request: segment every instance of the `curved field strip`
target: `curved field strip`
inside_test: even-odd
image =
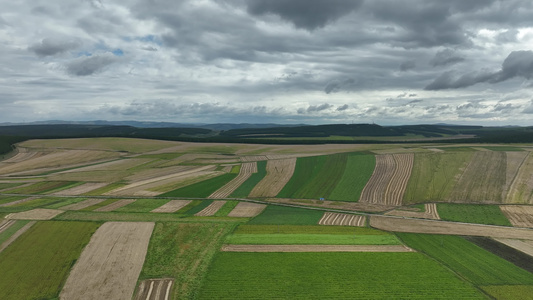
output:
[[[137,280],[143,265],[151,235],[154,227],[154,223],[128,222],[109,222],[102,225],[93,235],[89,243],[85,248],[73,268],[60,294],[60,299],[132,299]]]
[[[114,202],[108,205],[95,209],[94,211],[104,212],[113,211],[117,209],[130,204],[136,201],[137,200],[131,199],[123,199]]]
[[[207,198],[217,199],[218,198],[226,198],[231,194],[249,178],[252,174],[257,172],[257,162],[252,162],[250,163],[243,163],[240,169],[238,176],[216,191]]]
[[[394,159],[392,155],[376,155],[376,165],[373,174],[364,188],[361,194],[360,202],[381,204],[383,202],[385,191],[393,175],[395,168],[395,163]]]
[[[46,154],[46,152],[34,151],[27,148],[19,147],[17,147],[17,149],[18,153],[14,156],[8,159],[4,160],[0,162],[0,166],[4,164],[9,164],[21,162],[27,160],[41,156]]]
[[[275,160],[270,160],[267,162],[266,169],[267,173],[265,177],[258,183],[250,193],[249,197],[275,197],[283,188],[291,178],[294,172],[296,164],[296,158],[289,158],[291,159]]]
[[[199,212],[194,215],[197,216],[212,216],[221,208],[223,207],[226,202],[227,201],[213,201],[211,204]]]
[[[402,200],[411,172],[413,164],[414,154],[412,153],[405,154],[392,154],[395,161],[395,169],[390,181],[388,184],[384,194],[384,204],[389,205],[401,206]]]
[[[375,168],[376,160],[375,155],[349,155],[342,176],[328,198],[334,200],[347,201],[351,201],[355,202],[359,200],[363,189],[369,180]]]
[[[501,210],[511,223],[514,227],[526,227],[533,228],[533,206],[523,206],[505,205],[501,205],[500,208]]]
[[[267,205],[244,202],[240,202],[228,215],[228,217],[254,217],[260,214],[266,207],[266,206]]]
[[[414,250],[402,245],[224,245],[221,250],[224,252],[415,252]]]
[[[403,200],[403,204],[408,204],[433,201],[444,201],[448,198],[456,182],[461,175],[473,156],[473,152],[447,152],[443,153],[415,153],[413,167],[410,178],[407,185]]]
[[[6,230],[16,222],[17,221],[8,219],[0,222],[0,233],[4,232]]]
[[[151,212],[156,213],[171,213],[175,212],[179,210],[187,205],[193,201],[190,200],[171,200],[163,205],[151,211]]]
[[[325,212],[323,216],[318,223],[320,225],[326,225],[347,226],[351,226],[364,227],[366,224],[366,216],[356,215],[345,214],[337,213]]]
[[[508,192],[505,198],[505,203],[510,203],[533,204],[533,152],[529,152],[529,155],[525,159],[521,165],[513,181],[508,190]]]
[[[439,221],[440,217],[437,210],[437,205],[434,203],[428,203],[430,204],[425,204],[425,210],[424,212],[412,211],[402,210],[398,209],[387,212],[385,215],[397,216],[414,218],[429,219],[434,219]]]
[[[450,194],[448,200],[452,202],[467,202],[502,203],[502,195],[507,175],[506,170],[506,165],[507,167],[505,152],[481,151],[474,152],[474,154],[470,163],[457,182],[453,190]]]

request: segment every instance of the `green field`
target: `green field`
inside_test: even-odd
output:
[[[63,198],[47,197],[45,198],[38,198],[23,202],[9,206],[9,208],[25,208],[29,209],[34,208],[45,206],[52,205],[63,202]]]
[[[94,232],[100,224],[92,222],[66,222],[49,221],[37,223],[21,236],[0,254],[0,289],[3,300],[14,299],[49,299],[57,297],[68,275],[69,271]]]
[[[83,183],[79,182],[63,181],[44,181],[42,182],[38,182],[31,185],[14,189],[9,191],[10,193],[17,194],[41,194],[49,192],[54,192],[58,191],[75,186]]]
[[[452,190],[455,185],[457,179],[473,156],[473,152],[446,152],[444,153],[415,153],[413,168],[406,189],[403,200],[403,204],[409,204],[422,202],[443,201],[447,199]]]
[[[184,197],[203,198],[207,197],[230,181],[238,175],[234,173],[227,173],[216,177],[212,178],[190,185],[159,195],[159,197]]]
[[[485,286],[481,287],[483,290],[496,299],[507,300],[520,300],[533,299],[533,285],[500,285],[498,286]]]
[[[28,220],[18,220],[8,228],[2,232],[0,234],[0,245],[8,239],[17,231],[20,229],[29,222],[31,222]]]
[[[463,204],[439,203],[437,206],[438,213],[442,220],[459,222],[483,224],[491,225],[512,226],[512,225],[497,205],[485,205]]]
[[[524,149],[519,147],[509,146],[483,146],[483,148],[493,151],[524,151]]]
[[[78,211],[67,211],[54,218],[54,220],[79,221],[98,221],[102,222],[107,221],[129,221],[152,222],[162,221],[167,222],[181,222],[214,223],[218,222],[225,223],[239,223],[248,221],[248,218],[213,217],[208,218],[202,217],[192,217],[186,214],[172,213],[140,213],[110,212],[79,211]]]
[[[476,285],[533,285],[533,274],[526,271],[503,259],[477,246],[458,236],[437,235],[402,233],[397,233],[400,239],[410,247],[422,252],[445,265],[462,277]]]
[[[375,165],[375,155],[349,155],[347,161],[343,175],[331,193],[328,197],[329,200],[354,201],[358,201],[362,191],[374,171]]]
[[[299,208],[289,207],[273,205],[270,205],[265,208],[261,214],[251,220],[250,220],[249,224],[269,224],[306,225],[312,225],[317,224],[323,215],[322,211]]]
[[[337,234],[233,234],[228,236],[225,242],[229,244],[272,245],[347,245],[400,245],[401,243],[394,235],[359,235]]]
[[[159,207],[170,201],[171,200],[165,199],[137,199],[136,201],[132,203],[122,207],[115,210],[117,212],[150,212],[150,211]]]
[[[58,202],[53,203],[45,206],[44,208],[54,209],[58,209],[64,206],[80,202],[85,200],[88,198],[60,198],[62,199]]]
[[[108,199],[103,201],[85,208],[78,210],[81,211],[92,211],[96,209],[100,208],[115,202],[119,200],[116,199]]]
[[[213,215],[216,217],[224,217],[228,215],[235,207],[239,202],[240,201],[228,201]]]
[[[93,196],[98,196],[116,189],[126,186],[126,184],[124,183],[111,183],[103,187],[96,189],[82,195]]]
[[[187,215],[191,216],[201,211],[208,206],[214,201],[212,200],[196,200],[192,202],[187,206],[179,210],[178,213],[183,213]]]
[[[244,225],[239,225],[233,233],[236,234],[277,234],[281,233],[286,234],[333,234],[337,235],[341,234],[350,235],[391,235],[391,233],[371,228],[365,227],[337,226],[309,225],[254,225],[242,224]]]
[[[196,295],[210,263],[213,257],[220,247],[225,236],[233,229],[234,225],[217,223],[213,224],[207,224],[193,223],[189,224],[177,223],[157,223],[153,232],[148,249],[148,253],[139,279],[173,277],[175,280],[172,290],[172,299],[192,299]]]
[[[199,295],[199,299],[445,299],[486,299],[482,293],[457,277],[451,272],[434,261],[418,253],[341,253],[337,252],[323,253],[254,253],[220,252],[215,258]]]
[[[230,195],[230,197],[239,198],[245,198],[249,195],[252,190],[266,175],[266,167],[267,161],[257,161],[257,168],[258,172],[253,174],[242,184]]]
[[[27,198],[28,197],[22,196],[0,196],[0,204],[4,204],[20,200]]]

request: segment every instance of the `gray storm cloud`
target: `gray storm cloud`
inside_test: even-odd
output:
[[[108,66],[120,60],[115,56],[106,52],[106,54],[97,55],[86,57],[81,57],[71,62],[66,65],[67,71],[70,75],[81,76],[86,76],[94,74],[102,71]]]
[[[74,41],[63,40],[50,38],[46,38],[39,42],[34,44],[29,47],[28,46],[28,50],[34,53],[39,56],[43,57],[47,56],[51,56],[69,51],[70,50],[78,48],[80,45],[78,42]]]

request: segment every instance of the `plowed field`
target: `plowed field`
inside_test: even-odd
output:
[[[211,194],[208,198],[214,199],[221,198],[226,198],[232,193],[248,179],[252,174],[257,172],[257,162],[252,162],[250,163],[243,163],[239,172],[238,176],[233,179],[221,188]]]
[[[520,227],[528,227],[533,228],[533,206],[523,206],[505,205],[501,205],[500,208],[504,214],[509,220],[513,226]]]
[[[265,177],[261,180],[251,192],[249,196],[252,197],[275,197],[281,190],[290,179],[294,173],[296,162],[296,158],[290,158],[292,159],[274,160],[269,160],[267,163],[267,173]]]
[[[170,293],[173,283],[173,279],[148,279],[142,281],[139,286],[135,300],[166,300],[170,299]]]
[[[136,201],[133,199],[123,199],[114,202],[108,205],[96,209],[93,211],[98,211],[103,212],[112,211],[127,205],[132,203]]]
[[[336,213],[326,212],[320,220],[318,224],[321,225],[326,225],[349,226],[355,226],[362,227],[366,225],[366,217],[360,215],[356,215]]]
[[[417,218],[428,219],[436,219],[436,220],[440,219],[440,217],[437,210],[437,205],[434,203],[428,203],[430,204],[425,204],[425,211],[423,212],[411,211],[396,209],[386,213],[386,215],[400,216],[405,217]]]
[[[520,166],[518,171],[512,182],[509,187],[509,188],[505,202],[510,203],[533,204],[533,153],[530,152],[528,156],[524,160]]]
[[[261,213],[265,208],[266,206],[267,205],[244,202],[240,202],[228,215],[228,217],[254,217]]]
[[[211,216],[215,214],[226,202],[227,201],[213,201],[212,203],[201,211],[195,214],[195,216]]]
[[[171,200],[165,204],[160,207],[153,210],[150,212],[159,213],[171,213],[175,212],[184,207],[192,201],[190,200]]]

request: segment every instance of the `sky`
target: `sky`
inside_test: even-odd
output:
[[[284,124],[375,123],[383,125],[420,124],[533,125],[533,2],[528,0],[449,0],[445,1],[369,0],[181,0],[120,0],[18,0],[4,2],[0,11],[0,122],[119,120],[158,121],[189,123],[277,123]]]

